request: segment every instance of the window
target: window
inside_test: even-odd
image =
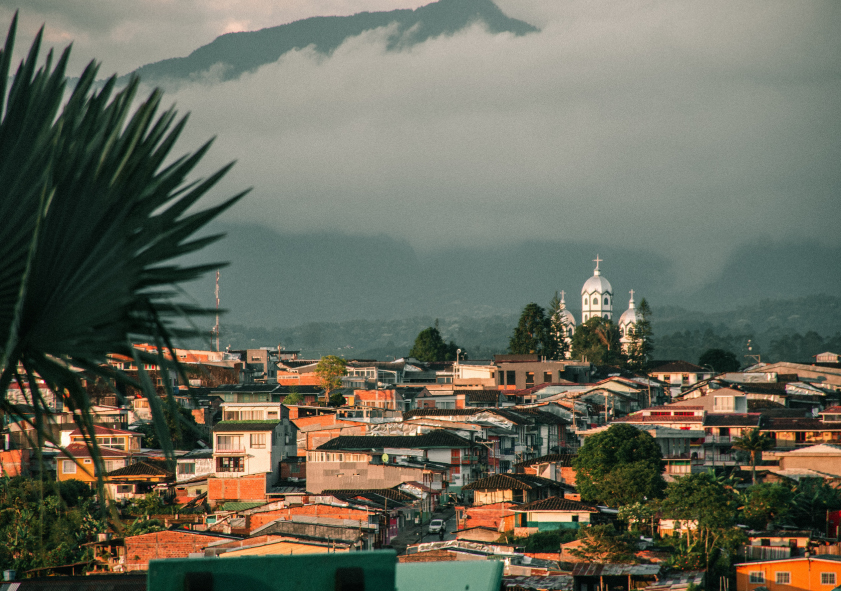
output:
[[[252,448],[266,448],[266,433],[252,433],[250,436],[250,444]]]
[[[244,472],[244,462],[242,457],[219,457],[217,460],[217,472]]]
[[[75,474],[77,471],[77,467],[75,462],[71,460],[62,460],[62,473],[67,474]]]
[[[526,379],[525,384],[527,388],[530,387],[534,386],[534,372],[526,372]]]
[[[759,571],[749,572],[749,583],[754,584],[760,584],[765,583],[764,572]]]
[[[593,305],[596,306],[599,304],[599,301],[597,297],[595,297],[591,300],[593,301]]]
[[[217,451],[238,451],[243,450],[241,439],[241,436],[237,435],[217,435]]]
[[[291,464],[290,465],[290,473],[293,474],[298,474],[300,473],[300,469],[299,464],[295,463]]]
[[[125,450],[125,437],[101,437],[97,438],[98,442],[101,446],[110,448],[115,449]]]
[[[608,297],[603,297],[604,305],[609,305],[610,302]]]
[[[277,419],[278,417],[278,412],[276,411],[268,411],[267,414],[267,418],[270,419]]]
[[[583,301],[584,306],[587,306],[588,304],[588,298],[585,297]]]
[[[507,385],[514,385],[516,384],[516,380],[515,371],[511,370],[509,370],[505,373],[507,374],[506,381]]]
[[[832,572],[821,572],[821,585],[825,585],[836,586],[836,573]]]
[[[551,383],[552,381],[552,372],[550,371],[545,371],[543,377],[543,383]]]
[[[572,515],[572,522],[579,522],[579,515]]]
[[[177,470],[178,474],[195,474],[195,462],[188,462],[190,463],[184,462],[186,463],[178,463]]]
[[[503,371],[500,371],[499,374],[499,385],[505,385],[505,375]]]
[[[781,585],[788,585],[791,581],[790,572],[777,572],[775,578],[776,584]]]

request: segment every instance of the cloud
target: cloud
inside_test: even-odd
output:
[[[38,28],[45,24],[45,45],[63,48],[72,41],[74,45],[70,66],[71,75],[77,75],[92,58],[102,63],[101,73],[108,75],[114,73],[125,74],[145,64],[173,57],[185,56],[200,46],[225,33],[266,28],[313,16],[346,15],[364,11],[391,10],[395,8],[393,0],[287,0],[280,2],[273,0],[169,0],[25,0],[0,0],[0,23],[9,23],[15,10],[20,10],[20,23],[17,47],[17,59],[22,58]],[[427,4],[430,0],[401,0],[400,7],[411,8]]]
[[[686,286],[705,280],[719,268],[738,244],[755,239],[794,239],[807,235],[837,246],[839,214],[839,69],[838,11],[833,4],[652,2],[619,6],[606,2],[531,3],[511,16],[522,17],[531,9],[543,31],[528,36],[488,35],[480,26],[453,37],[433,40],[403,52],[385,52],[382,30],[350,40],[327,59],[304,49],[235,82],[193,85],[168,96],[193,113],[189,130],[191,142],[218,133],[211,160],[239,159],[225,188],[253,185],[256,191],[230,215],[235,222],[257,222],[284,232],[330,230],[353,233],[386,232],[426,251],[452,245],[495,245],[531,239],[560,239],[647,250],[672,257]]]
[[[386,52],[382,30],[349,40],[329,58],[303,49],[236,81],[217,83],[222,65],[164,97],[192,115],[181,145],[182,150],[218,135],[204,169],[239,160],[218,191],[221,196],[254,185],[254,192],[226,216],[231,223],[258,223],[284,233],[323,231],[356,234],[388,234],[423,252],[462,246],[477,248],[537,240],[586,243],[649,252],[672,259],[682,289],[703,283],[729,262],[737,245],[814,238],[834,248],[839,246],[841,68],[840,9],[836,2],[641,2],[501,0],[503,11],[541,27],[541,33],[523,36],[491,35],[479,27],[399,52]],[[158,59],[186,54],[227,30],[270,26],[309,16],[395,8],[384,0],[232,3],[220,0],[139,0],[135,2],[33,0],[22,13],[28,35],[42,18],[49,22],[48,37],[59,42],[74,38],[77,63],[95,56],[105,59],[104,72],[127,70]],[[0,16],[10,17],[12,5],[0,0]],[[841,262],[826,261],[828,272],[841,272]]]

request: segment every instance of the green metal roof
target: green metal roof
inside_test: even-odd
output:
[[[267,503],[261,502],[227,502],[222,505],[222,509],[226,511],[241,511],[250,509],[262,506]]]

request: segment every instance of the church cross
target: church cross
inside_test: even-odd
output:
[[[564,301],[565,297],[565,291],[563,290],[559,293],[561,293],[561,301]]]
[[[631,299],[633,300],[634,296],[634,290],[632,290],[634,289],[630,290]]]
[[[594,261],[595,262],[597,263],[596,268],[597,270],[599,267],[599,263],[604,261],[598,257],[600,256],[597,254],[596,260],[595,258]]]

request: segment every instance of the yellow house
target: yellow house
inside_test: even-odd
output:
[[[132,453],[140,452],[141,435],[137,432],[120,430],[99,426],[94,426],[94,433],[99,449],[100,455],[103,461],[105,473],[127,466]],[[57,477],[58,481],[75,480],[91,483],[97,480],[98,473],[95,467],[92,454],[80,430],[77,429],[70,434],[71,443],[65,447],[57,462]]]

